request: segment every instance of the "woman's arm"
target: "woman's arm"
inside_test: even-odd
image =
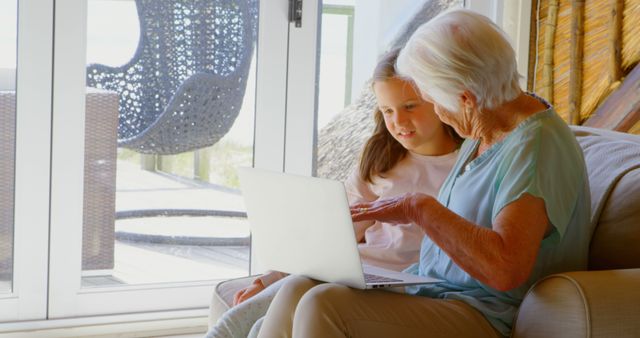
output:
[[[501,291],[513,289],[526,281],[532,271],[541,242],[550,225],[543,200],[525,193],[517,200],[504,207],[496,218],[492,229],[481,227],[464,219],[442,205],[432,197],[424,194],[408,194],[400,197],[374,203],[355,205],[352,209],[353,220],[370,219],[399,223],[413,222],[419,225],[431,239],[435,243],[458,265],[469,274],[483,283]]]

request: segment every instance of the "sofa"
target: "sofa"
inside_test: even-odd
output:
[[[589,255],[589,271],[575,271],[556,274],[545,277],[532,286],[522,303],[514,323],[512,337],[577,337],[640,337],[640,136],[592,128],[573,126],[573,130],[584,152],[590,182],[593,232]],[[234,292],[252,283],[253,277],[246,277],[222,282],[217,285],[211,301],[209,322],[212,326],[223,312],[231,307]]]

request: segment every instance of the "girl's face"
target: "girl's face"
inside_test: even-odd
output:
[[[397,78],[392,78],[385,81],[376,81],[373,86],[379,109],[382,113],[387,129],[396,140],[404,147],[412,152],[423,155],[439,155],[447,153],[452,149],[442,149],[451,143],[451,137],[445,129],[443,124],[435,113],[433,104],[424,101],[411,83]]]

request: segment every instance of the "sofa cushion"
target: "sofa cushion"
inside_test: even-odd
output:
[[[640,267],[640,246],[635,245],[640,239],[640,136],[627,134],[592,128],[574,126],[572,128],[583,150],[588,172],[591,195],[593,233],[590,250],[589,265],[590,269],[607,269]]]
[[[596,270],[607,269],[634,268],[640,267],[640,167],[629,172],[619,179],[615,187],[610,194],[600,216],[598,225],[592,237],[590,250],[589,267]]]

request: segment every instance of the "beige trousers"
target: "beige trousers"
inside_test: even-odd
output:
[[[336,284],[325,284],[303,277],[291,276],[279,291],[268,310],[259,335],[260,338],[298,337],[302,338],[363,337],[379,337],[390,338],[413,337],[445,338],[486,337],[497,338],[502,337],[477,310],[461,301],[449,300],[442,300],[378,290],[359,290]]]

